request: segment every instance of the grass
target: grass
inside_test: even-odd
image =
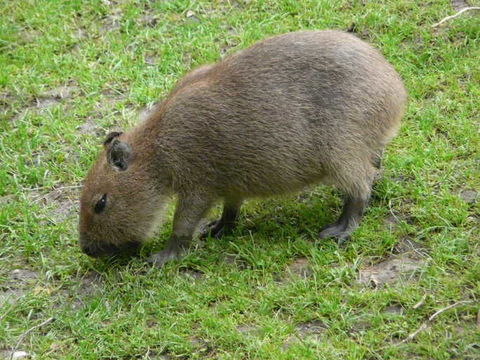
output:
[[[480,359],[480,329],[476,318],[480,308],[480,198],[475,198],[480,187],[480,103],[480,22],[476,13],[465,14],[434,30],[431,25],[454,12],[449,0],[418,2],[405,0],[367,1],[304,0],[224,1],[160,1],[0,0],[0,358],[13,349],[22,350],[39,359],[204,359]],[[409,107],[400,133],[387,150],[383,177],[378,183],[364,222],[347,245],[339,248],[333,241],[316,241],[318,229],[339,215],[339,196],[329,187],[318,187],[299,195],[249,202],[243,209],[239,228],[234,235],[220,240],[196,241],[195,248],[185,259],[161,269],[152,268],[141,259],[119,262],[94,261],[81,254],[77,244],[78,188],[107,130],[134,126],[140,110],[165,96],[180,76],[197,65],[212,62],[269,35],[298,29],[351,29],[380,49],[401,74],[409,91]],[[437,311],[459,301],[466,301],[440,315],[412,340],[401,343]],[[145,254],[161,248],[172,225],[170,221],[144,250]],[[390,266],[394,258],[413,265],[413,273]],[[53,321],[26,332],[52,317]]]

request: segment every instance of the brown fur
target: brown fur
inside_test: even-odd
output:
[[[320,182],[334,184],[347,195],[342,217],[323,231],[321,237],[333,236],[343,239],[356,227],[361,217],[384,147],[398,130],[406,101],[406,93],[401,80],[395,71],[375,49],[352,35],[334,31],[300,31],[266,39],[215,64],[201,67],[185,76],[148,119],[129,131],[116,137],[118,143],[128,144],[132,153],[128,155],[128,169],[121,171],[107,161],[112,138],[88,174],[82,194],[80,224],[81,244],[95,254],[106,253],[101,249],[141,243],[153,226],[159,209],[170,194],[178,194],[178,201],[172,237],[166,250],[151,259],[159,264],[177,256],[189,244],[194,228],[216,200],[225,200],[224,216],[212,228],[216,235],[233,224],[243,199],[292,192]],[[108,203],[103,213],[95,214],[92,207],[103,194],[108,194]]]

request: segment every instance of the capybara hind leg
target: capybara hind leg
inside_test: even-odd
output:
[[[323,228],[318,236],[322,239],[331,237],[337,239],[338,243],[340,244],[347,240],[350,234],[358,227],[368,200],[367,198],[346,196],[347,197],[344,203],[342,212],[338,220],[334,223]]]
[[[340,188],[346,194],[342,212],[338,220],[334,223],[329,225],[322,229],[319,235],[320,239],[331,237],[336,238],[340,244],[347,240],[352,232],[358,227],[362,218],[370,196],[373,181],[376,170],[372,164],[367,164],[363,162],[364,166],[355,168],[354,166],[350,166],[350,171],[337,172],[337,184]],[[360,160],[358,164],[363,164]]]
[[[215,238],[219,238],[223,236],[231,233],[235,227],[239,212],[243,200],[226,199],[224,205],[221,218],[208,223],[201,235],[201,237],[205,237],[210,236]]]

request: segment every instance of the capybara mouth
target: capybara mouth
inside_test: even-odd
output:
[[[118,256],[133,256],[138,254],[141,246],[140,242],[131,241],[120,245],[106,244],[98,245],[94,245],[90,244],[81,246],[82,251],[87,255],[93,258],[113,257]]]

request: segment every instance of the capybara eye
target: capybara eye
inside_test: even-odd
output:
[[[100,199],[95,205],[94,209],[95,213],[99,214],[99,213],[103,212],[106,206],[107,200],[107,194],[104,194]]]

